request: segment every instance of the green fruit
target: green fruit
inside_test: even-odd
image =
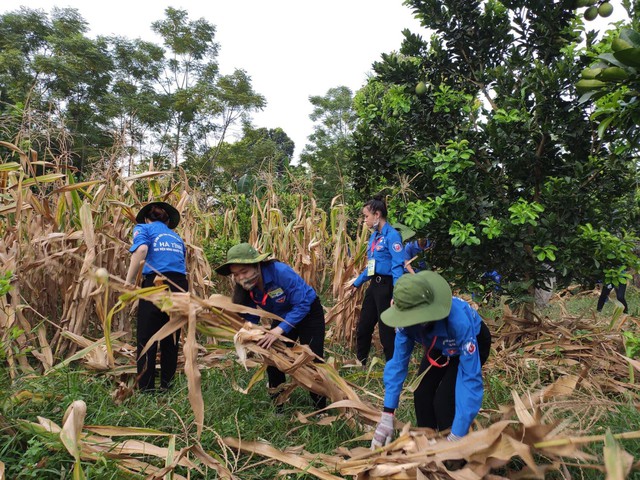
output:
[[[590,21],[594,20],[598,15],[598,7],[592,6],[585,10],[584,15],[585,20]]]
[[[608,17],[612,14],[613,10],[613,6],[608,2],[606,2],[601,4],[598,8],[598,14],[603,17]]]
[[[596,78],[596,74],[597,75],[603,70],[600,68],[585,68],[582,72],[582,78],[593,79],[591,78]]]
[[[620,38],[618,37],[612,41],[612,50],[616,52],[622,50],[629,49],[627,48],[632,48],[632,45]]]
[[[579,92],[584,92],[593,90],[597,89],[606,85],[606,83],[598,80],[592,79],[581,79],[576,83],[576,87]]]
[[[627,66],[633,67],[637,69],[640,68],[640,48],[628,48],[616,52],[613,54],[615,59]]]
[[[605,81],[622,81],[628,79],[629,75],[625,70],[621,68],[616,66],[611,66],[613,67],[608,67],[604,69],[601,73],[598,78]]]
[[[425,83],[426,82],[421,81],[416,85],[415,90],[416,94],[421,95],[425,94],[427,91],[427,87]]]

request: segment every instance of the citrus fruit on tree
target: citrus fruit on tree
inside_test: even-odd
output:
[[[585,20],[590,21],[594,20],[598,15],[598,7],[592,6],[585,10],[584,15]]]
[[[598,8],[598,14],[603,17],[608,17],[612,14],[613,10],[613,6],[608,2],[606,2],[601,4]]]

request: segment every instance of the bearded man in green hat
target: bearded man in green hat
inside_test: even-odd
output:
[[[483,382],[481,368],[489,355],[491,336],[487,326],[477,312],[464,300],[453,296],[448,282],[438,273],[431,271],[423,271],[413,275],[404,275],[398,281],[394,289],[394,304],[381,314],[381,319],[386,325],[396,328],[395,346],[393,358],[386,364],[383,377],[385,386],[384,408],[371,445],[373,448],[388,444],[392,438],[394,430],[394,412],[398,405],[402,387],[407,375],[409,362],[415,343],[422,345],[425,353],[418,374],[428,369],[414,393],[414,403],[418,427],[426,427],[441,431],[451,428],[447,440],[454,441],[466,435],[481,406],[483,397]]]
[[[241,243],[228,249],[226,262],[215,269],[218,274],[226,276],[231,275],[236,283],[232,299],[234,303],[264,310],[282,317],[283,321],[273,321],[271,330],[257,343],[267,350],[277,340],[283,336],[309,346],[319,359],[323,359],[325,330],[324,311],[315,290],[287,264],[270,258],[270,253],[260,254],[254,247],[247,243]],[[272,366],[267,367],[268,383],[273,396],[277,398],[277,388],[285,382],[285,374]],[[311,398],[316,409],[323,409],[326,405],[326,398],[311,392]],[[245,319],[258,324],[259,317],[252,315],[242,314]]]

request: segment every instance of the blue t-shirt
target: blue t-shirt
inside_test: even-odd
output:
[[[428,250],[433,246],[431,240],[427,239],[426,244],[424,248],[420,248],[417,240],[407,243],[404,248],[404,256],[405,262],[410,260]],[[411,265],[415,273],[416,273],[427,268],[426,263],[423,259],[418,259],[417,266],[413,264]],[[409,271],[405,267],[405,272]]]
[[[434,348],[442,351],[444,356],[460,356],[455,388],[455,414],[451,430],[454,435],[463,436],[467,434],[473,420],[481,407],[484,392],[480,358],[477,337],[480,331],[482,319],[479,314],[462,299],[453,296],[451,312],[446,319],[434,322],[431,330],[426,329],[427,324],[420,324],[404,328],[397,328],[396,332],[393,358],[386,363],[383,377],[385,388],[384,407],[397,408],[402,388],[407,375],[409,362],[415,343],[423,345],[426,349],[430,348],[435,337]]]
[[[404,252],[400,233],[387,222],[380,231],[374,231],[369,240],[367,248],[367,256],[369,260],[375,260],[375,274],[393,276],[393,286],[404,272]],[[352,285],[359,287],[371,278],[367,273],[367,267],[357,278]]]
[[[317,296],[315,290],[310,286],[287,264],[277,261],[261,263],[261,271],[264,288],[263,292],[257,288],[251,289],[251,297],[255,306],[258,306],[264,310],[277,315],[285,319],[279,325],[285,333],[289,332],[304,318],[309,314],[312,304]],[[243,314],[244,318],[255,323],[259,322],[257,316]]]
[[[129,251],[133,253],[142,245],[147,245],[148,251],[142,273],[146,275],[156,271],[162,273],[173,272],[186,274],[186,251],[184,243],[180,236],[161,221],[156,221],[148,224],[139,224],[134,227],[133,234],[133,243]]]

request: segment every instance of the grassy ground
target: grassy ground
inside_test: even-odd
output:
[[[109,377],[76,369],[67,369],[45,377],[22,378],[10,383],[5,370],[0,370],[0,460],[6,464],[6,479],[72,479],[73,460],[67,452],[57,452],[49,449],[45,440],[20,431],[16,426],[17,419],[36,421],[40,415],[59,424],[67,407],[73,400],[84,400],[88,406],[85,424],[148,427],[175,434],[177,448],[190,444],[195,432],[189,428],[193,418],[187,398],[185,377],[180,375],[170,393],[153,395],[136,393],[121,405],[116,405],[111,396],[116,384]],[[311,412],[312,407],[307,393],[298,389],[280,415],[276,412],[263,385],[258,385],[247,396],[233,389],[231,384],[247,385],[252,374],[233,362],[225,362],[226,369],[213,368],[202,371],[202,384],[206,409],[205,426],[201,443],[206,449],[221,455],[231,453],[221,448],[218,440],[223,437],[238,437],[244,440],[265,440],[278,448],[303,445],[308,452],[331,453],[339,446],[363,433],[360,427],[353,427],[342,421],[337,421],[325,426],[312,424],[303,426],[293,418],[296,411]],[[616,397],[582,399],[589,407],[582,412],[568,410],[558,415],[587,429],[590,435],[603,434],[608,427],[615,433],[637,429],[640,424],[640,411],[631,398],[621,395]],[[498,367],[486,376],[487,387],[484,408],[490,411],[511,402],[511,389],[521,392],[540,381],[540,377],[520,379],[517,385],[509,384]],[[244,455],[236,458],[227,456],[230,466],[241,479],[261,479],[274,478],[279,470],[287,466],[263,463],[263,458]],[[342,369],[343,376],[375,394],[382,394],[382,363],[374,362],[368,373],[358,369]],[[121,472],[114,461],[105,460],[101,462],[82,462],[87,479],[133,478]],[[574,295],[565,301],[565,309],[573,315],[594,316],[596,296]],[[603,477],[602,472],[572,467],[574,478],[594,479]],[[404,420],[413,421],[411,398],[404,398],[397,415]],[[626,295],[633,315],[640,304],[640,296],[634,288]],[[35,395],[25,402],[10,401],[10,396],[21,390],[28,390]],[[622,444],[636,459],[640,458],[640,442],[627,441]],[[552,319],[560,318],[560,306],[555,304],[540,313]],[[329,346],[327,357],[333,355],[339,358],[350,354],[338,346]],[[500,317],[500,309],[484,306],[482,313],[487,318]],[[148,437],[149,441],[166,447],[168,439]],[[593,453],[602,455],[602,444],[593,444],[590,448]],[[191,478],[217,478],[210,470],[204,477],[193,472]],[[614,306],[609,302],[601,315],[605,317],[611,314]],[[313,478],[303,474],[289,474],[286,478]],[[370,401],[379,404],[379,400],[369,396]],[[563,478],[558,473],[548,478]],[[518,469],[517,461],[510,467]]]

